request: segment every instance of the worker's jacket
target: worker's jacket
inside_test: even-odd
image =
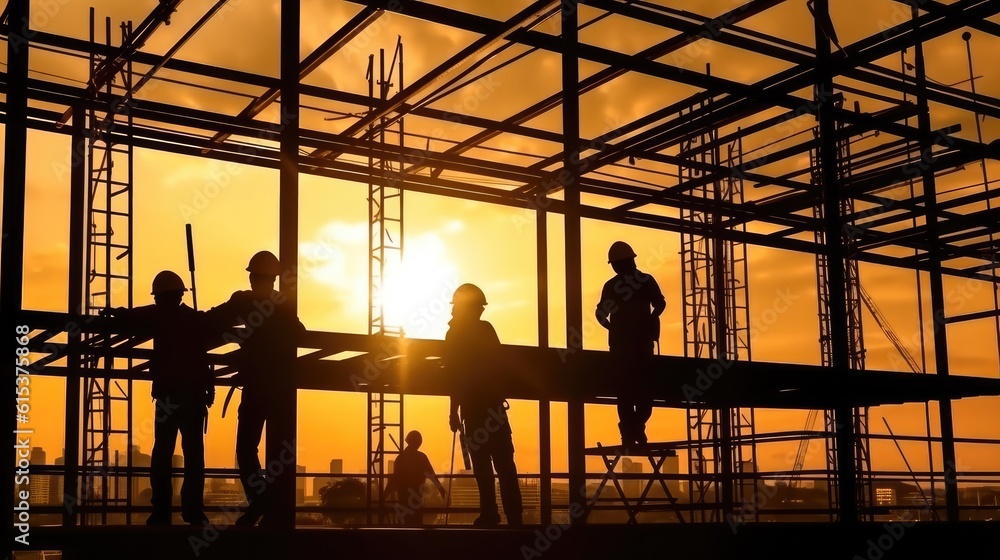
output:
[[[504,373],[500,358],[500,341],[494,328],[489,322],[477,319],[473,320],[463,320],[453,319],[449,324],[449,329],[445,338],[443,361],[448,378],[453,388],[452,397],[458,403],[462,419],[466,422],[466,427],[479,426],[490,416],[490,410],[497,414],[503,414],[503,404],[505,399],[498,388],[501,377]]]
[[[665,301],[658,285],[653,277],[636,269],[629,273],[616,275],[605,283],[597,308],[599,313],[609,316],[610,325],[609,334],[609,347],[612,352],[625,351],[652,350],[652,343],[659,337],[659,319],[652,315],[652,307],[664,305]]]
[[[433,468],[426,454],[407,446],[398,455],[393,465],[393,470],[386,492],[396,491],[400,500],[407,500],[409,489],[418,490],[418,495],[425,482],[434,472]]]
[[[287,299],[280,292],[272,291],[269,297],[256,296],[251,290],[234,292],[230,299],[206,312],[207,319],[214,328],[223,332],[221,338],[223,342],[238,343],[240,347],[237,363],[239,371],[238,382],[244,386],[244,400],[248,391],[266,390],[270,376],[286,374],[294,359],[299,338],[306,329],[289,308]]]
[[[207,344],[210,338],[203,315],[182,303],[176,306],[150,305],[130,309],[118,308],[113,314],[125,321],[135,332],[153,336],[153,356],[149,363],[152,377],[152,397],[156,399],[170,398],[174,402],[200,404],[210,404],[214,397],[214,378],[207,362]]]

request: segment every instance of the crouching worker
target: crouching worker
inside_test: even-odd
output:
[[[153,339],[153,353],[149,363],[152,380],[151,395],[155,402],[154,442],[151,456],[150,475],[153,512],[145,523],[149,525],[167,525],[171,523],[172,492],[171,463],[179,431],[184,462],[183,484],[181,490],[182,519],[191,525],[208,524],[204,511],[204,430],[208,407],[213,404],[215,395],[214,378],[207,361],[206,334],[202,315],[181,302],[186,288],[181,278],[172,271],[164,270],[156,275],[152,283],[154,304],[131,309],[123,308],[108,309],[103,313],[120,319],[133,331],[151,334]]]

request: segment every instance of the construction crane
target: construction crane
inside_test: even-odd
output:
[[[792,478],[789,485],[793,488],[798,488],[801,482],[799,474],[802,469],[811,438],[808,433],[805,433],[803,438],[799,444],[792,471]],[[819,410],[809,410],[804,428],[805,432],[811,432],[815,427],[818,417]]]
[[[920,366],[889,324],[886,318],[876,305],[868,293],[867,293],[859,283],[859,289],[862,300],[871,313],[876,323],[891,343],[905,360],[907,364],[914,373],[922,373]]]
[[[921,373],[921,369],[913,356],[896,333],[884,315],[864,288],[859,282],[858,286],[861,299],[872,315],[875,321],[890,342],[897,350],[914,373]],[[799,445],[793,466],[790,487],[797,488],[801,482],[799,474],[802,469],[811,439],[808,433],[814,430],[818,417],[819,410],[809,410],[804,428],[805,434]]]

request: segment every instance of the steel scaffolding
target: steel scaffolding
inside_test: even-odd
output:
[[[87,116],[89,122],[88,163],[87,232],[86,239],[87,277],[85,292],[86,312],[94,315],[114,307],[132,307],[133,196],[134,144],[131,137],[134,124],[127,104],[120,100],[131,94],[133,83],[132,62],[128,59],[90,53],[90,87],[95,92]],[[84,377],[83,470],[84,483],[81,504],[96,513],[82,517],[85,524],[107,524],[109,506],[120,506],[124,512],[132,502],[130,475],[132,464],[132,380],[113,380],[110,373],[116,366],[113,356],[92,355],[85,363]],[[120,338],[105,338],[98,335],[84,338],[84,344],[109,346],[122,342]],[[121,23],[121,51],[133,41],[131,23]],[[112,43],[112,19],[107,17],[104,25],[105,45],[109,53],[115,47]],[[95,12],[90,10],[90,40],[95,43]],[[97,92],[103,92],[100,106]]]
[[[722,167],[734,168],[743,164],[741,139],[724,145],[719,142],[718,129],[687,137],[681,142],[679,157],[686,161],[678,166],[679,185],[697,181],[698,185],[689,191],[704,206],[682,209],[682,221],[702,224],[716,232],[715,236],[681,233],[681,266],[685,356],[713,358],[720,361],[750,360],[750,331],[747,248],[744,242],[722,239],[718,234],[722,218],[718,210],[718,203],[744,204],[743,177],[737,174],[717,178],[711,183],[697,180],[712,169]],[[753,509],[745,506],[753,499],[753,482],[747,494],[746,480],[754,481],[757,461],[753,408],[736,408],[724,409],[688,408],[688,473],[704,475],[689,481],[688,492],[691,497],[691,520],[718,521],[733,512],[735,504],[739,504],[740,518]],[[694,507],[723,499],[721,510]],[[730,455],[728,473],[723,473],[722,454]],[[711,100],[706,100],[690,110],[710,108]],[[735,227],[746,232],[745,223]]]
[[[387,296],[391,297],[390,290],[400,288],[390,283],[403,281],[404,189],[402,184],[403,160],[387,150],[375,149],[369,156],[370,177],[381,177],[385,182],[369,182],[369,277],[370,281],[369,334],[402,338],[405,334],[397,319],[387,317]],[[368,494],[369,524],[374,510],[379,524],[391,521],[393,516],[384,514],[387,468],[398,455],[404,444],[404,394],[385,392],[377,383],[368,388]],[[403,44],[399,38],[390,63],[386,65],[385,49],[380,50],[377,77],[374,55],[369,56],[367,75],[370,99],[369,112],[387,101],[394,90],[397,94],[403,90]],[[364,137],[382,147],[386,145],[388,136],[395,136],[400,148],[405,148],[404,118],[390,120],[384,116],[376,123],[371,123]]]
[[[387,320],[384,304],[387,263],[403,258],[403,195],[408,192],[528,210],[538,217],[539,348],[503,347],[514,368],[510,397],[539,401],[541,520],[566,520],[587,497],[585,403],[607,404],[614,395],[605,353],[584,350],[582,224],[586,220],[662,231],[680,240],[684,357],[659,356],[649,390],[658,404],[686,411],[685,438],[668,445],[687,454],[687,471],[674,475],[689,491],[677,505],[690,521],[728,521],[744,524],[802,514],[849,524],[911,513],[913,504],[878,504],[876,483],[928,479],[946,488],[942,504],[932,489],[929,512],[951,522],[1000,510],[1000,506],[962,501],[960,484],[998,484],[1000,472],[958,468],[955,445],[997,446],[996,439],[955,437],[952,400],[1000,394],[999,380],[958,375],[948,358],[948,326],[976,321],[1000,324],[998,308],[948,314],[945,278],[986,284],[996,292],[1000,215],[985,163],[1000,159],[1000,142],[984,140],[979,118],[1000,118],[1000,91],[938,83],[929,77],[923,49],[933,41],[955,41],[963,30],[1000,37],[1000,3],[989,0],[890,4],[906,17],[841,46],[827,0],[810,1],[814,44],[766,34],[753,25],[784,1],[752,0],[716,16],[639,1],[529,1],[496,12],[471,7],[466,11],[417,0],[342,3],[356,10],[324,42],[301,58],[300,3],[282,0],[281,67],[277,77],[176,57],[181,47],[224,2],[218,4],[163,55],[144,50],[144,42],[181,4],[161,1],[136,29],[125,28],[122,42],[83,40],[15,24],[30,21],[27,0],[11,0],[3,25],[9,51],[2,114],[6,134],[3,204],[5,234],[0,265],[0,312],[32,327],[32,351],[41,356],[36,374],[67,378],[67,465],[50,471],[79,492],[84,509],[65,508],[63,524],[104,524],[135,512],[130,458],[114,460],[112,439],[132,437],[113,404],[130,405],[145,355],[132,336],[94,314],[107,307],[132,304],[132,153],[137,148],[279,170],[281,265],[294,272],[298,263],[298,177],[305,174],[368,186],[370,295],[367,336],[309,332],[294,380],[296,389],[359,391],[349,380],[377,360],[382,376],[367,387],[368,423],[366,469],[368,522],[383,525],[383,479],[393,452],[385,436],[402,445],[404,394],[447,395],[446,386],[424,359],[441,355],[438,341],[407,341],[406,359],[383,359],[380,343],[404,334]],[[24,137],[28,130],[70,135],[86,154],[72,175],[69,312],[54,314],[27,309],[23,303],[26,161]],[[751,355],[749,254],[755,246],[815,256],[821,359],[819,366],[755,361]],[[859,267],[870,264],[915,272],[919,290],[927,282],[933,315],[934,374],[914,375],[873,369],[866,363]],[[320,78],[303,81],[377,23],[408,21],[463,37],[418,77],[403,79],[401,43],[397,43],[398,65],[368,59],[368,92],[334,88]],[[488,111],[446,109],[441,101],[526,60],[561,67],[554,92],[527,80],[518,87],[536,96],[503,117]],[[581,133],[581,103],[600,99],[601,88],[628,75],[681,87],[658,92],[657,106],[592,138]],[[561,217],[565,242],[566,348],[549,348],[548,218]],[[938,402],[937,426],[922,436],[873,434],[868,423],[869,406]],[[745,81],[694,68],[690,54],[707,44],[778,62],[779,69]],[[927,443],[929,467],[913,473],[873,470],[870,442],[908,440]],[[133,94],[142,84],[163,78],[165,84],[250,103],[237,113],[213,104],[195,108],[170,96],[139,100]],[[61,60],[90,60],[90,82],[85,88],[47,73],[29,73],[29,50]],[[759,491],[803,492],[802,480],[827,482],[826,507],[788,508],[758,502]],[[600,26],[642,22],[656,42],[634,52],[617,50],[601,39]],[[774,433],[758,429],[758,410],[766,408],[809,410],[805,430]],[[278,392],[280,418],[269,422],[268,443],[295,440],[296,396]],[[553,471],[552,404],[566,402],[566,472]],[[757,447],[772,441],[800,445],[791,469],[762,468]],[[294,503],[294,489],[283,482],[275,488],[282,529],[294,527],[296,513],[317,513]],[[825,468],[803,470],[806,444],[825,439]],[[301,121],[302,114],[349,119],[341,133]],[[977,120],[975,139],[955,121],[932,126],[932,119],[957,115]],[[343,349],[365,354],[359,359],[320,360]],[[280,98],[280,126],[261,115]],[[981,163],[983,175],[970,184],[961,170]],[[692,393],[701,375],[712,375],[711,388]],[[900,71],[881,64],[897,53],[905,62]],[[294,307],[296,279],[281,279]],[[427,123],[448,128],[439,136],[424,134]],[[939,185],[944,174],[965,182],[957,187]],[[234,365],[229,354],[212,356],[218,366]],[[808,135],[787,134],[806,120]],[[812,430],[822,410],[822,430]]]
[[[830,367],[833,363],[832,325],[830,313],[833,294],[844,294],[847,313],[849,364],[853,370],[865,370],[865,354],[862,315],[861,288],[857,260],[844,259],[845,285],[843,292],[830,288],[826,254],[816,253],[816,272],[817,298],[820,334],[821,363]],[[853,457],[859,482],[858,503],[865,512],[872,505],[871,492],[871,468],[868,444],[868,408],[854,408],[850,421],[854,423],[856,440]],[[836,432],[837,416],[835,410],[824,410],[823,414],[828,475],[826,483],[831,509],[836,509],[838,494],[837,478],[833,476],[839,456],[835,438],[831,437]],[[852,172],[851,138],[844,134],[837,143],[836,160],[837,178],[841,181],[850,181]],[[854,199],[843,199],[840,205],[840,215],[848,217],[843,226],[844,243],[849,246],[851,242],[850,233],[858,228],[850,217],[855,215]],[[810,172],[811,184],[822,194],[824,187],[822,159],[817,149],[810,152],[811,167]],[[821,200],[813,209],[813,216],[818,221],[823,220],[824,209]],[[796,458],[796,467],[801,468],[800,457],[805,455],[809,440],[804,439]],[[817,244],[825,244],[825,232],[817,230],[814,236]],[[806,431],[812,430],[816,415],[811,411],[806,423]],[[814,138],[819,138],[819,130],[813,128]],[[871,514],[863,513],[864,518],[869,518]]]

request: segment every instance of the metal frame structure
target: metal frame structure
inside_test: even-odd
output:
[[[402,266],[404,246],[404,187],[393,179],[402,175],[403,161],[387,152],[380,154],[373,151],[368,158],[371,175],[383,178],[386,182],[368,183],[369,220],[369,335],[388,336],[402,338],[405,334],[400,326],[388,318],[386,310],[387,279],[392,266]],[[378,387],[369,385],[367,394],[368,406],[368,441],[367,498],[368,520],[371,524],[373,511],[377,512],[377,523],[387,522],[383,511],[387,497],[384,492],[389,461],[398,455],[404,444],[404,394],[386,393]],[[369,56],[367,75],[370,101],[369,113],[389,99],[389,94],[395,89],[397,93],[403,90],[403,46],[400,38],[387,67],[384,49],[380,50],[377,77],[374,55]],[[380,145],[385,145],[388,135],[394,135],[400,148],[404,147],[405,130],[403,118],[395,119],[391,125],[385,116],[369,125],[366,137]],[[388,434],[392,447],[385,441]]]
[[[132,208],[134,147],[129,138],[133,123],[126,104],[108,102],[117,97],[119,91],[126,93],[133,91],[132,64],[128,59],[103,58],[91,53],[89,83],[102,92],[106,106],[102,108],[95,102],[88,110],[88,177],[86,255],[88,276],[85,285],[85,301],[89,315],[120,306],[131,308],[133,303],[132,266],[133,234]],[[108,506],[120,506],[123,511],[133,502],[128,477],[118,469],[123,458],[118,452],[112,457],[113,438],[125,438],[125,470],[132,471],[132,421],[132,380],[112,380],[108,373],[115,368],[115,357],[109,356],[93,356],[86,365],[84,376],[83,471],[85,491],[81,497],[81,505],[99,511],[91,521],[101,524],[108,524]],[[121,45],[130,44],[132,33],[131,24],[121,25]],[[112,48],[112,21],[105,18],[105,47]],[[85,344],[114,344],[113,339],[103,340],[97,335],[85,337]],[[90,40],[95,43],[95,12],[91,9]],[[125,416],[114,410],[120,404]],[[108,75],[110,67],[118,71]]]
[[[997,443],[954,437],[951,398],[1000,394],[995,382],[950,375],[946,325],[975,320],[998,320],[1000,309],[946,317],[944,276],[998,284],[996,235],[1000,227],[987,174],[971,193],[942,199],[936,187],[937,175],[1000,156],[1000,143],[961,137],[957,126],[931,127],[931,104],[980,116],[1000,117],[998,93],[968,90],[928,80],[923,48],[927,42],[968,28],[1000,36],[1000,4],[987,0],[898,3],[907,20],[846,45],[838,45],[827,0],[814,0],[815,46],[763,35],[743,23],[784,3],[780,0],[752,0],[714,18],[638,0],[535,1],[503,20],[414,0],[361,2],[358,13],[306,58],[299,58],[300,3],[281,0],[281,72],[277,78],[185,60],[141,51],[144,41],[181,3],[162,2],[119,48],[29,28],[28,0],[11,0],[3,26],[8,43],[7,96],[2,108],[6,139],[0,303],[4,316],[36,321],[32,344],[37,350],[57,332],[69,332],[68,342],[43,359],[47,373],[67,377],[67,434],[94,429],[76,400],[94,356],[103,356],[106,381],[133,378],[116,360],[149,357],[131,344],[117,344],[104,322],[87,317],[94,293],[79,293],[89,271],[82,218],[88,210],[83,162],[73,161],[69,313],[52,317],[22,308],[25,159],[24,146],[27,129],[72,135],[74,146],[96,139],[78,117],[85,110],[93,123],[116,102],[127,105],[126,117],[101,137],[105,146],[137,147],[279,169],[280,262],[291,273],[298,263],[298,179],[302,173],[366,184],[380,200],[410,191],[536,211],[539,221],[539,352],[507,349],[547,374],[544,388],[512,389],[539,401],[543,481],[551,481],[549,401],[568,402],[568,488],[587,489],[584,404],[610,392],[595,375],[603,361],[575,344],[583,330],[581,221],[590,219],[660,230],[705,243],[706,263],[686,258],[687,272],[706,275],[684,289],[714,303],[693,314],[714,346],[657,362],[696,372],[722,366],[758,378],[764,387],[752,390],[728,376],[708,395],[681,403],[668,381],[650,389],[665,402],[697,412],[689,438],[677,448],[712,448],[712,472],[688,473],[692,485],[716,488],[716,501],[696,513],[732,513],[743,496],[742,450],[765,441],[796,441],[816,434],[764,434],[754,430],[754,408],[779,406],[830,411],[820,436],[830,440],[829,467],[816,477],[831,480],[831,507],[823,511],[848,525],[871,516],[867,447],[866,407],[884,403],[940,401],[940,436],[922,438],[941,445],[943,465],[920,475],[945,481],[944,519],[960,520],[958,480],[995,480],[999,473],[958,473],[955,443]],[[746,245],[817,255],[828,362],[817,368],[750,361],[748,318]],[[853,285],[863,262],[927,273],[934,318],[935,375],[905,377],[872,370],[859,375],[860,307]],[[390,96],[382,83],[379,97],[302,83],[307,76],[386,13],[475,34],[477,38],[409,84]],[[432,101],[473,82],[476,78],[538,51],[561,60],[560,90],[501,120],[441,110]],[[591,139],[581,135],[580,98],[630,72],[697,90]],[[238,115],[133,98],[134,89],[164,67],[180,74],[196,87],[206,77],[260,92]],[[30,75],[28,51],[39,47],[73,57],[94,57],[148,70],[124,93],[108,88],[115,69],[85,88]],[[548,342],[547,214],[564,217],[568,354],[582,358],[556,365]],[[686,47],[705,41],[777,59],[785,68],[750,84],[677,65]],[[340,371],[308,354],[299,359],[303,374],[274,391],[282,412],[268,424],[268,456],[276,456],[295,431],[296,389],[311,386],[342,391],[347,385],[337,376],[315,377],[319,371]],[[656,26],[665,39],[637,53],[624,53],[580,40],[580,30],[605,17]],[[65,524],[75,524],[80,480],[98,468],[71,436],[67,441]],[[473,127],[471,136],[444,139],[451,147],[437,150],[401,125],[404,115]],[[533,163],[518,165],[481,155],[502,134],[550,147],[547,153],[518,154]],[[310,129],[300,123],[307,99],[331,113],[347,104],[352,121],[340,134]],[[798,119],[814,119],[816,134],[804,140],[788,137],[765,156],[747,157],[761,141]],[[312,332],[310,344],[325,356],[340,349],[374,349],[372,338]],[[294,474],[274,481],[279,526],[294,526]],[[914,52],[914,76],[876,63],[909,48]],[[858,395],[823,395],[821,384],[832,377],[864,389]],[[533,119],[555,109],[563,116],[558,133],[531,125]],[[899,198],[879,197],[887,188],[917,183],[916,194]],[[257,117],[280,97],[280,127]],[[441,385],[408,386],[401,382],[397,391],[441,395]],[[880,109],[868,113],[842,107],[848,95]],[[282,274],[282,289],[297,306],[295,274]],[[813,154],[808,168],[789,172],[779,164]],[[551,489],[542,484],[543,521],[552,517]],[[801,382],[795,398],[763,391]],[[570,492],[568,510],[586,501],[586,492]],[[581,78],[581,61],[603,65],[602,69]],[[794,478],[794,473],[755,473],[748,478]],[[561,32],[544,31],[541,23],[558,17]],[[767,194],[744,198],[745,182]],[[588,195],[617,200],[612,206],[592,202]],[[70,325],[85,325],[83,337],[71,333]],[[131,255],[131,232],[120,249]],[[806,370],[813,378],[792,380]]]
[[[845,259],[843,263],[846,283],[843,292],[847,314],[849,362],[852,369],[865,370],[865,353],[862,317],[860,276],[857,261]],[[842,292],[831,290],[826,254],[816,253],[816,266],[817,300],[820,332],[821,365],[832,366],[834,359],[833,355],[832,326],[830,311],[832,294]],[[859,504],[867,506],[871,505],[870,475],[870,455],[867,443],[868,428],[866,408],[855,408],[852,414],[856,434],[855,459],[860,484],[867,490],[858,493]],[[838,499],[838,481],[832,474],[837,463],[836,439],[827,436],[825,440],[828,476],[826,481],[829,501],[834,510]],[[837,144],[836,162],[838,180],[850,180],[852,171],[851,148],[851,137],[842,137]],[[824,179],[821,172],[822,162],[818,149],[810,151],[811,169],[811,184],[819,189],[824,189]],[[837,421],[836,411],[826,409],[823,413],[824,431],[833,435]],[[855,205],[853,199],[841,200],[840,216],[855,216]],[[844,225],[843,241],[850,243],[849,233],[856,227],[852,221]],[[813,209],[813,217],[818,221],[822,220],[825,209],[818,203]],[[815,236],[817,244],[825,244],[825,232],[817,229]],[[811,410],[806,423],[806,430],[811,430],[815,416]],[[810,440],[804,439],[797,455],[804,455]],[[813,128],[814,138],[819,138],[819,130]],[[800,467],[799,460],[797,456],[795,466]]]
[[[682,311],[685,355],[730,361],[751,360],[748,285],[749,276],[746,243],[701,235],[681,233],[681,280],[683,295]],[[753,499],[753,491],[747,496],[744,478],[754,478],[744,471],[744,447],[751,458],[750,465],[756,465],[756,442],[754,436],[753,409],[729,409],[688,408],[688,472],[702,474],[728,472],[721,484],[718,478],[690,478],[688,486],[691,508],[691,520],[720,521],[732,515],[737,503],[744,512],[744,504]],[[680,183],[697,180],[712,167],[742,165],[742,153],[739,139],[726,146],[725,159],[717,128],[690,137],[680,144],[680,157],[692,153],[693,166],[678,165],[678,179]],[[700,182],[699,186],[691,190],[692,195],[706,203],[704,208],[681,209],[681,220],[715,229],[720,229],[721,216],[709,201],[744,204],[743,177],[720,177],[711,183]],[[722,509],[702,509],[709,495],[722,499]],[[705,108],[708,104],[704,101],[689,110]],[[735,471],[741,474],[735,478],[730,478]],[[745,232],[745,223],[738,226]]]

